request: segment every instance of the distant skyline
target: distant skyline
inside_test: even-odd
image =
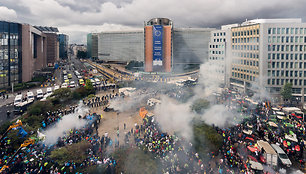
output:
[[[32,25],[49,26],[58,27],[61,33],[69,34],[70,38],[70,43],[86,43],[86,34],[90,32],[96,32],[116,30],[123,30],[135,28],[143,28],[143,22],[156,17],[164,17],[173,20],[174,27],[215,27],[219,29],[220,25],[235,23],[240,23],[244,21],[259,18],[302,18],[302,22],[306,22],[305,0],[154,0],[156,1],[148,0],[0,0],[0,19],[14,21],[22,23],[28,23]]]

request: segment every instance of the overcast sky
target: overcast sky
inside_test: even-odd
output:
[[[70,38],[70,43],[86,43],[86,34],[90,32],[96,32],[114,30],[123,30],[143,27],[143,22],[155,17],[164,17],[172,19],[175,27],[219,27],[223,24],[240,23],[247,19],[262,18],[302,18],[303,22],[306,22],[306,0],[0,0],[0,19],[14,21],[36,25],[58,27],[61,33],[69,34]]]

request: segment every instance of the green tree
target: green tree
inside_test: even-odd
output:
[[[87,91],[87,95],[95,93],[93,92],[95,91],[93,86],[90,80],[91,79],[87,79],[85,83],[85,88]]]
[[[191,107],[191,110],[199,114],[203,114],[203,113],[205,109],[209,108],[210,104],[209,101],[208,101],[205,99],[198,99],[196,100],[195,100]]]
[[[34,103],[35,104],[30,105],[28,109],[28,113],[31,115],[39,115],[43,114],[43,115],[48,111],[52,110],[53,108],[53,104],[49,101],[38,101]]]
[[[142,150],[137,148],[133,148],[125,149],[121,148],[121,149],[116,150],[113,155],[116,160],[117,158],[118,164],[117,162],[116,170],[119,174],[122,170],[125,173],[141,174],[145,173],[148,174],[152,174],[159,173],[158,171],[157,173],[158,167],[158,163],[153,154],[151,153],[146,153]]]
[[[284,100],[287,101],[289,100],[290,102],[292,98],[292,83],[286,83],[283,87],[281,91],[281,94]]]
[[[195,149],[202,157],[207,155],[208,152],[217,152],[222,145],[222,142],[223,140],[221,135],[217,133],[217,131],[211,126],[203,122],[197,122],[197,123],[193,125],[194,141],[194,145]]]
[[[70,100],[71,100],[73,96],[72,97],[72,92],[70,88],[61,88],[55,91],[54,92],[51,96],[51,100],[53,104],[58,104],[65,103]]]
[[[86,151],[90,146],[90,144],[88,142],[84,141],[78,143],[63,147],[64,148],[59,148],[52,151],[50,157],[61,165],[63,165],[68,161],[73,161],[77,163],[79,163],[83,162],[86,158],[87,156]]]

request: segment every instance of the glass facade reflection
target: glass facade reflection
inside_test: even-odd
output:
[[[67,59],[68,57],[68,42],[69,38],[68,35],[63,34],[59,34],[58,36],[59,44],[59,57],[63,59]]]
[[[12,83],[16,84],[21,82],[22,81],[21,68],[22,63],[21,60],[21,39],[22,41],[21,32],[21,24],[10,22],[4,21],[0,21],[0,88],[11,86]]]
[[[129,61],[133,60],[142,61],[144,60],[144,35],[143,30],[139,30],[137,31],[133,31],[111,32],[107,32],[99,33],[98,48],[98,58],[101,60],[110,61]]]

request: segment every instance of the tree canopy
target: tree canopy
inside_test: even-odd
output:
[[[208,108],[210,105],[209,101],[208,101],[205,99],[198,99],[196,100],[195,100],[191,107],[191,110],[197,113],[198,114],[203,114],[204,110]]]
[[[292,83],[286,83],[283,87],[281,91],[281,94],[283,98],[285,101],[289,100],[289,102],[292,98]]]

